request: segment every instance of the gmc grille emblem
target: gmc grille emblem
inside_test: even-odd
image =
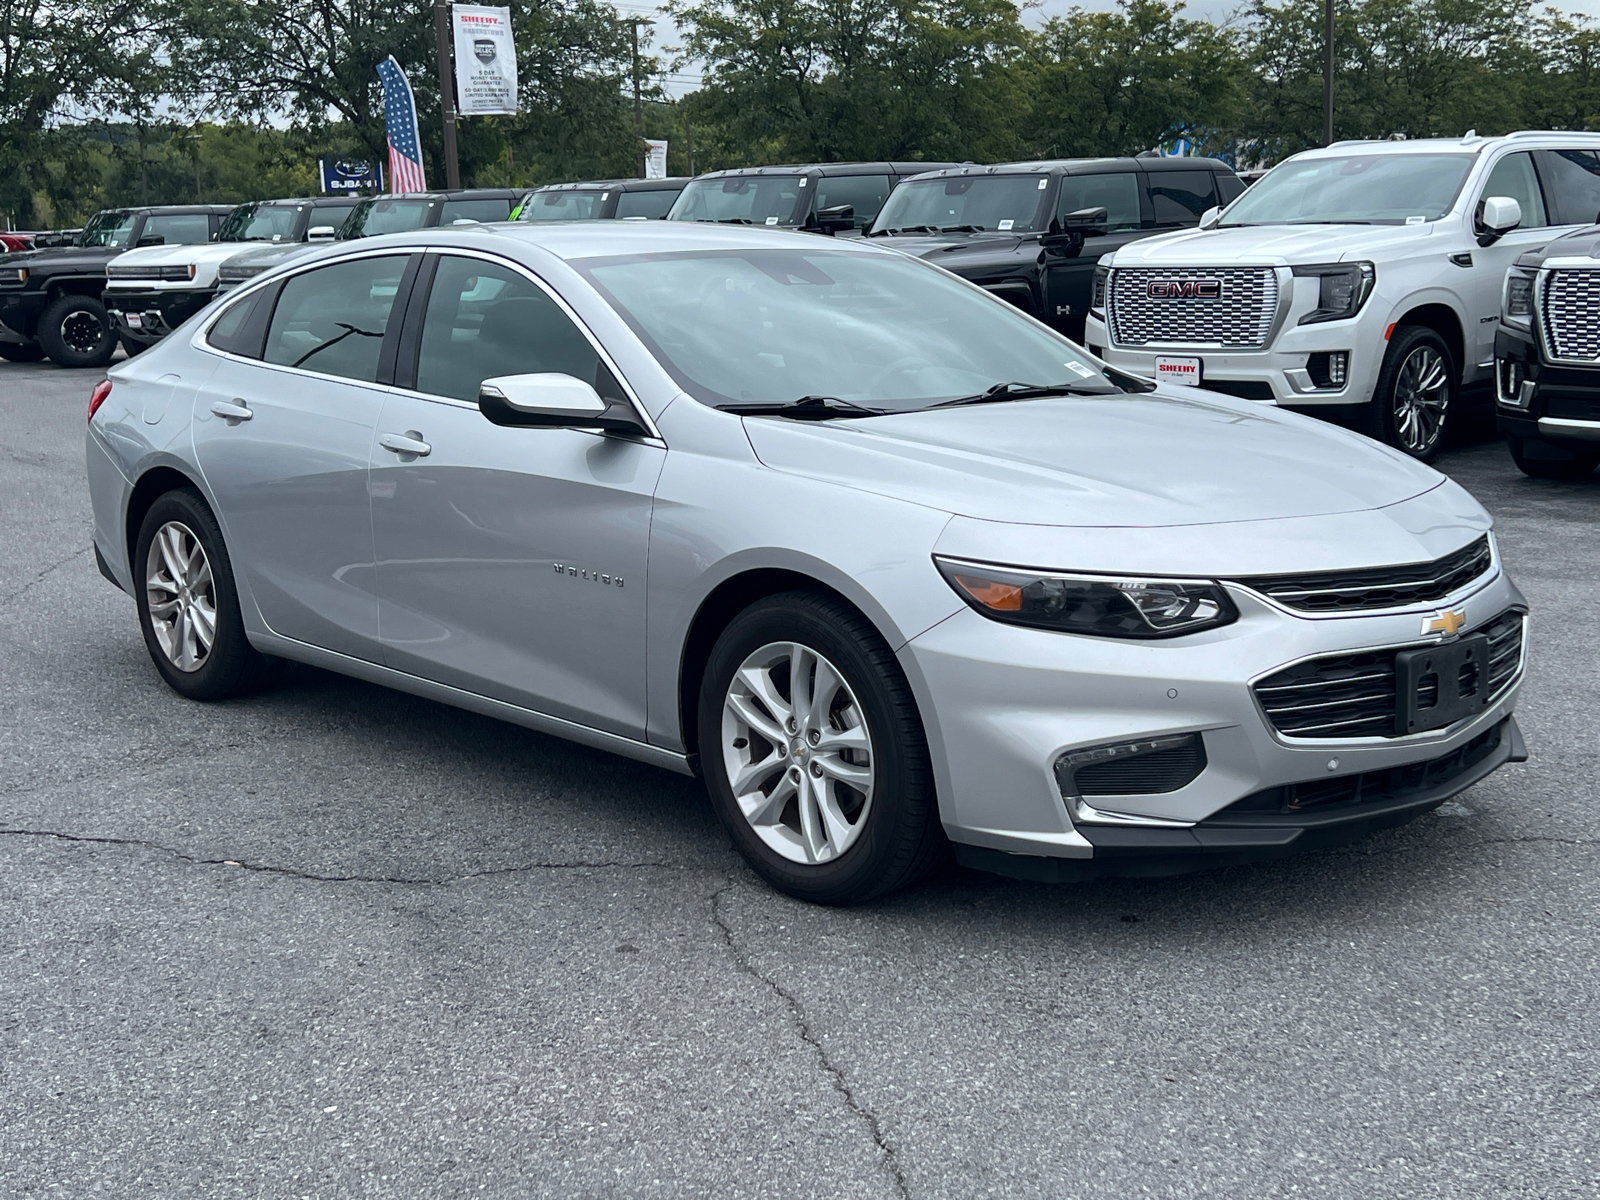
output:
[[[1150,299],[1188,299],[1211,300],[1220,299],[1222,295],[1222,282],[1216,279],[1198,279],[1194,280],[1150,280],[1147,285],[1147,294]]]

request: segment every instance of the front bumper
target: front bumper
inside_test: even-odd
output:
[[[200,289],[169,290],[134,288],[109,288],[103,293],[102,301],[116,326],[120,335],[140,344],[153,345],[206,306],[217,294],[216,287]]]
[[[1496,332],[1495,394],[1497,423],[1502,433],[1515,438],[1554,442],[1581,451],[1600,451],[1600,364],[1589,367],[1545,363],[1531,334],[1503,325]]]
[[[0,290],[0,340],[15,344],[30,342],[36,339],[39,319],[46,305],[46,296],[43,291],[19,290]]]
[[[1293,407],[1365,404],[1375,389],[1385,346],[1379,329],[1375,336],[1362,328],[1364,314],[1349,320],[1283,328],[1268,347],[1257,350],[1228,349],[1183,343],[1130,348],[1111,345],[1104,318],[1091,313],[1086,323],[1084,341],[1110,365],[1142,377],[1155,378],[1157,357],[1201,358],[1202,366],[1200,387],[1243,398]],[[1344,352],[1349,355],[1346,380],[1342,387],[1317,387],[1307,366],[1313,354]]]
[[[1278,853],[1314,844],[1318,837],[1281,828],[1240,834],[1223,816],[1232,805],[1288,785],[1325,787],[1346,779],[1446,758],[1511,717],[1522,677],[1521,667],[1488,706],[1451,727],[1398,737],[1306,738],[1286,736],[1271,727],[1251,685],[1306,657],[1431,644],[1419,634],[1422,616],[1446,607],[1465,611],[1467,634],[1488,625],[1508,610],[1527,608],[1521,594],[1496,564],[1488,577],[1440,603],[1393,612],[1314,617],[1298,615],[1230,585],[1241,619],[1224,628],[1165,642],[1131,642],[1052,633],[999,624],[967,609],[907,643],[901,658],[930,698],[929,734],[941,787],[941,813],[947,833],[956,844],[999,853],[977,857],[1047,873],[1065,869],[1041,863],[1010,863],[1013,858],[1092,860],[1170,857],[1173,844],[1251,842],[1228,852]],[[1199,733],[1205,748],[1205,767],[1188,783],[1168,793],[1090,797],[1103,820],[1074,818],[1054,772],[1056,761],[1071,750]],[[1443,801],[1445,793],[1378,810],[1369,797],[1350,819],[1369,820]],[[1447,780],[1457,791],[1476,780]]]

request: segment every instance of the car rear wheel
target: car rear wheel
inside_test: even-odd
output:
[[[76,368],[104,366],[110,362],[118,343],[117,335],[105,309],[98,299],[81,295],[63,295],[50,304],[41,315],[37,338],[46,355],[59,366]]]
[[[1457,372],[1452,354],[1440,334],[1424,326],[1400,326],[1391,337],[1373,399],[1368,407],[1365,433],[1423,462],[1432,461],[1440,448],[1456,396]]]
[[[45,356],[44,351],[37,341],[22,343],[0,342],[0,359],[20,363],[31,363],[41,361]]]
[[[1600,462],[1600,453],[1575,452],[1556,444],[1535,439],[1511,438],[1508,442],[1511,455],[1517,467],[1531,478],[1546,480],[1579,480],[1590,474]]]
[[[135,542],[132,566],[139,619],[149,653],[158,671],[172,688],[190,699],[208,701],[227,699],[256,689],[271,675],[272,662],[253,648],[246,637],[228,556],[218,524],[199,492],[181,488],[160,496],[147,512]]]
[[[926,739],[911,690],[889,647],[866,620],[837,598],[797,591],[763,599],[736,617],[718,640],[706,667],[699,700],[698,723],[701,766],[717,814],[745,859],[773,886],[799,899],[826,904],[854,904],[913,883],[942,862],[949,851],[939,822]]]

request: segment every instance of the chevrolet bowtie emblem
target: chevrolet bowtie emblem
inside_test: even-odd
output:
[[[1466,613],[1461,610],[1442,610],[1436,614],[1423,617],[1421,632],[1425,635],[1435,634],[1445,637],[1454,637],[1466,624]]]

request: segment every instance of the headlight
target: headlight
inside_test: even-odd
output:
[[[1355,316],[1370,294],[1375,283],[1375,267],[1369,262],[1297,266],[1292,268],[1293,275],[1300,277],[1317,277],[1320,281],[1318,308],[1300,319],[1300,325],[1344,319]]]
[[[1509,270],[1503,288],[1502,323],[1524,330],[1530,330],[1533,312],[1533,294],[1536,275],[1534,271],[1514,267]]]
[[[11,268],[0,272],[0,283],[11,283],[20,284],[25,283],[28,277],[28,270],[24,268]]]
[[[1096,264],[1093,275],[1090,309],[1094,312],[1103,314],[1105,306],[1105,297],[1109,273],[1109,267]]]
[[[1235,622],[1239,614],[1221,584],[1211,581],[1034,572],[957,560],[935,559],[940,571],[962,598],[983,615],[1002,622],[1069,633],[1132,639],[1155,639],[1179,636]]]

